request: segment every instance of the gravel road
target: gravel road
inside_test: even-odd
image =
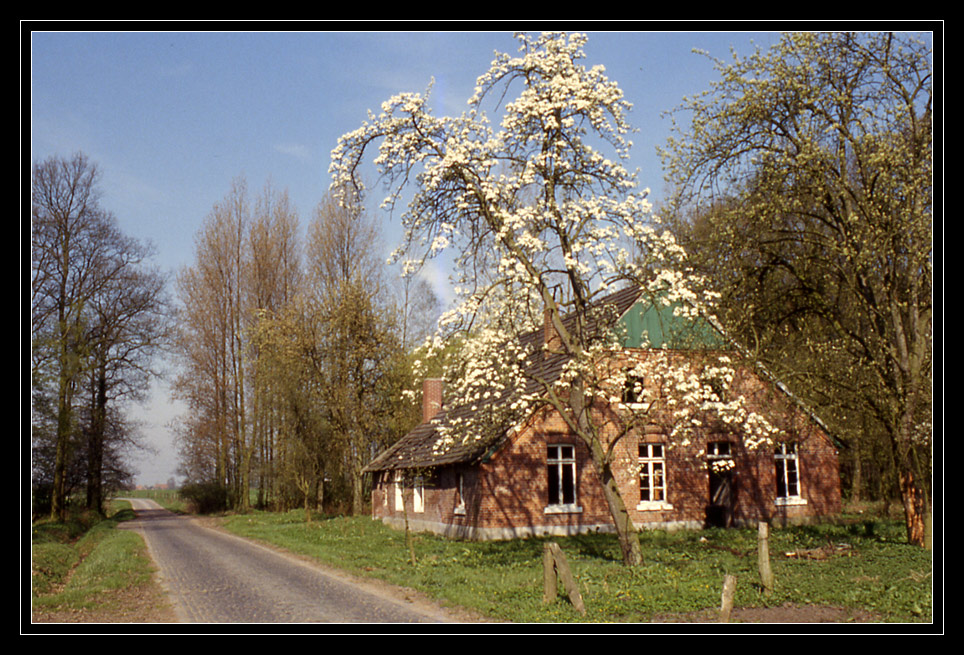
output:
[[[152,500],[128,498],[137,515],[136,519],[123,525],[142,534],[180,621],[190,623],[428,623],[459,621],[454,615],[429,603],[408,597],[396,589],[359,581],[241,538],[201,525],[199,521],[169,512]]]

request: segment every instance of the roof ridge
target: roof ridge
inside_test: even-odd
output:
[[[421,423],[373,459],[362,471],[367,472],[387,469],[420,467],[467,461],[484,454],[492,444],[504,436],[497,434],[485,439],[468,444],[463,444],[450,448],[443,454],[436,453],[434,447],[437,440],[435,426],[444,421],[451,415],[471,410],[466,405],[441,410],[431,419]],[[531,357],[525,369],[529,384],[537,384],[531,374],[540,373],[541,383],[551,382],[558,378],[570,356],[563,354],[555,353],[545,357]],[[615,322],[630,309],[644,289],[638,285],[630,285],[599,298],[589,305],[593,308],[616,304],[618,311],[611,319]],[[518,341],[525,345],[539,336],[544,337],[544,327],[534,329],[519,336]],[[573,319],[576,314],[572,311],[562,317],[564,322]],[[533,353],[537,354],[541,350],[535,346]],[[489,402],[498,402],[502,397],[498,397]],[[431,463],[426,462],[430,455]]]

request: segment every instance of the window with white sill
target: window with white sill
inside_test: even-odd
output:
[[[547,473],[548,501],[545,514],[580,512],[576,499],[576,467],[575,448],[572,444],[547,445]]]
[[[652,510],[672,509],[672,505],[667,502],[665,448],[664,444],[655,443],[639,444],[638,452],[639,482],[640,497],[636,509],[641,511]]]
[[[799,462],[797,454],[797,445],[793,443],[784,443],[776,445],[774,457],[776,480],[776,492],[775,505],[803,505],[808,502],[800,494],[799,469]]]

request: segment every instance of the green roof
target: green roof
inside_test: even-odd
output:
[[[624,347],[635,348],[658,348],[677,349],[722,348],[726,345],[722,335],[703,318],[694,319],[676,316],[674,312],[675,305],[665,306],[658,306],[641,297],[620,319],[619,334],[625,334]]]

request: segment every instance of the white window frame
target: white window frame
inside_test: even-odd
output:
[[[415,477],[413,488],[413,512],[418,513],[423,513],[425,510],[425,494],[424,481],[423,477],[420,475]]]
[[[666,448],[664,443],[639,443],[639,453],[638,460],[639,472],[637,477],[640,493],[640,500],[635,508],[641,511],[650,511],[674,509],[667,499],[666,460],[665,456]],[[644,494],[650,497],[644,500]]]
[[[801,505],[807,505],[807,500],[801,496],[801,485],[799,460],[796,442],[779,443],[774,450],[775,470],[777,478],[775,504],[780,506]],[[781,479],[785,495],[780,495]],[[795,479],[791,484],[791,469]]]
[[[583,511],[577,502],[576,451],[575,445],[570,443],[547,444],[547,489],[549,482],[550,476],[555,476],[558,495],[557,502],[553,503],[553,499],[549,498],[544,513],[548,514],[563,513],[574,513]],[[570,477],[572,486],[571,493],[571,502],[567,503],[563,502],[565,495],[565,470],[570,471]]]
[[[620,400],[622,406],[635,411],[644,411],[649,408],[649,404],[646,399],[647,395],[646,381],[644,377],[630,375],[626,379],[622,392]],[[640,388],[639,394],[636,393],[635,388],[638,384]]]
[[[454,514],[459,515],[465,515],[466,513],[464,493],[464,475],[461,471],[457,473],[456,500],[456,504],[454,510]]]
[[[395,511],[404,511],[404,500],[402,479],[403,475],[402,471],[396,470],[394,476],[394,492],[395,500],[394,507]]]
[[[708,465],[713,472],[721,474],[734,470],[736,466],[736,461],[734,455],[735,445],[731,442],[724,440],[718,441],[708,442],[706,450],[706,456]]]
[[[707,458],[711,460],[720,460],[733,459],[733,446],[729,441],[722,440],[707,443]]]

